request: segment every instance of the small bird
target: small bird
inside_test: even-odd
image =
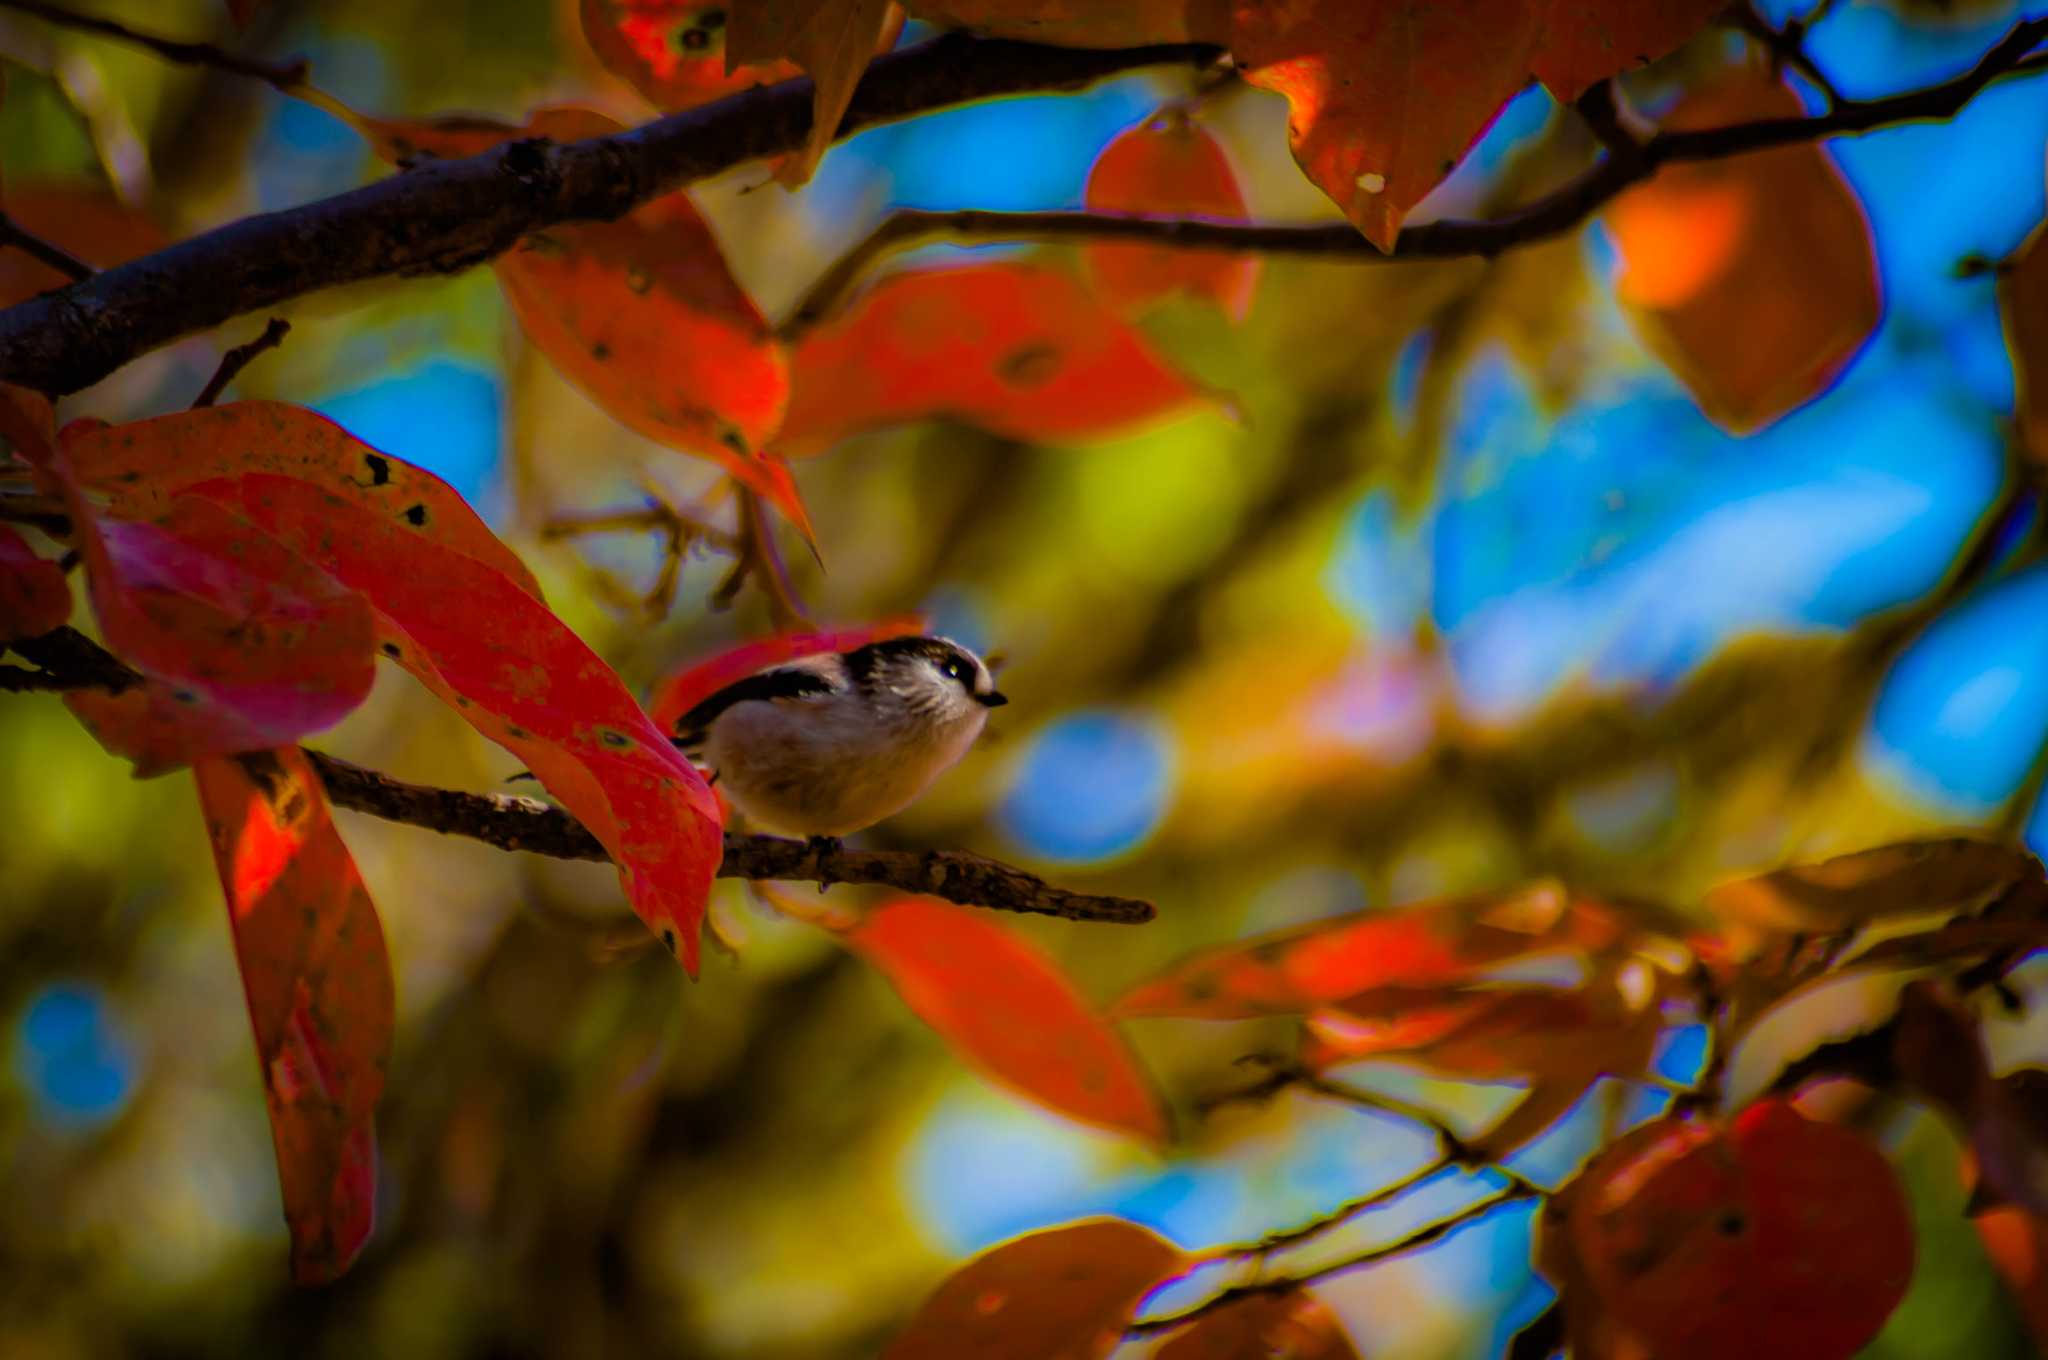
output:
[[[759,828],[831,845],[902,810],[966,753],[983,729],[990,709],[1006,704],[982,658],[946,637],[904,636],[872,642],[849,651],[811,654],[761,670],[709,696],[678,719],[672,739],[695,763],[708,768],[729,802]]]

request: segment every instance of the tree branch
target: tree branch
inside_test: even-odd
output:
[[[1986,86],[1999,78],[2048,70],[2048,62],[2027,56],[2048,34],[2048,18],[2020,22],[1970,71],[1946,83],[1878,100],[1839,103],[1823,116],[1763,120],[1710,130],[1667,132],[1608,154],[1587,172],[1543,197],[1491,220],[1444,220],[1403,229],[1392,253],[1381,252],[1346,222],[1306,225],[1241,223],[1202,218],[1075,211],[1026,212],[897,210],[833,264],[802,299],[780,329],[785,340],[796,338],[831,314],[869,268],[884,257],[918,242],[940,237],[967,242],[1125,241],[1188,249],[1229,249],[1366,264],[1495,255],[1574,230],[1608,201],[1668,163],[1712,160],[1906,123],[1952,117]],[[1605,137],[1597,104],[1583,111]]]
[[[726,835],[719,877],[873,885],[932,896],[963,905],[1092,922],[1136,924],[1152,920],[1155,908],[1143,900],[1073,892],[1053,885],[1020,868],[962,851],[869,851],[836,849],[765,835]],[[335,805],[388,820],[478,840],[495,847],[566,859],[605,860],[610,857],[594,836],[568,812],[535,799],[458,791],[411,784],[318,751],[305,750]],[[83,634],[65,626],[43,636],[8,644],[42,672],[0,666],[0,690],[127,689],[144,679]]]
[[[802,147],[811,124],[812,83],[799,79],[742,93],[610,136],[564,145],[538,139],[511,142],[468,159],[433,161],[340,195],[282,211],[245,218],[0,312],[0,378],[58,396],[92,384],[129,361],[178,337],[327,288],[389,275],[455,272],[489,260],[535,231],[569,221],[614,219],[657,195],[743,164]],[[977,99],[1078,88],[1111,75],[1158,64],[1207,64],[1221,55],[1215,46],[1177,43],[1107,52],[948,35],[875,61],[856,90],[839,135]]]
[[[180,64],[204,66],[261,80],[284,92],[305,81],[308,66],[302,58],[278,65],[240,56],[209,43],[176,40],[141,32],[109,19],[76,13],[38,0],[0,0],[0,9],[27,14],[54,25],[106,37],[148,49],[164,59]]]

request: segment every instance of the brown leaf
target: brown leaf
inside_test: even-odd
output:
[[[1881,916],[1973,912],[2016,888],[2043,882],[2041,863],[2023,848],[1993,842],[1953,838],[1894,844],[1719,885],[1705,895],[1705,906],[1725,919],[1768,930],[1793,933],[1837,933]]]
[[[1284,1293],[1252,1295],[1203,1316],[1173,1337],[1157,1351],[1156,1360],[1305,1360],[1358,1360],[1358,1353],[1338,1319],[1326,1305],[1303,1289]]]

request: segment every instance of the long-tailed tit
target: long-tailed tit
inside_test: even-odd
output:
[[[938,775],[959,761],[982,731],[990,709],[1007,703],[980,657],[945,637],[909,636],[876,641],[844,653],[818,653],[766,668],[707,697],[677,721],[673,740],[694,761],[709,768],[729,803],[764,830],[830,841],[872,825],[908,807]]]

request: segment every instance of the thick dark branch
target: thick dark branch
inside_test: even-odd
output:
[[[2048,61],[2027,56],[2048,34],[2048,18],[2021,22],[1970,71],[1940,85],[1872,101],[1842,102],[1824,115],[1766,120],[1706,130],[1661,133],[1623,153],[1611,152],[1584,174],[1531,203],[1489,220],[1446,220],[1404,228],[1392,253],[1383,253],[1346,222],[1306,225],[1238,223],[1204,218],[1070,211],[1022,212],[898,210],[833,264],[799,303],[781,329],[791,339],[826,318],[877,260],[915,243],[940,237],[963,241],[1127,241],[1190,249],[1227,249],[1364,264],[1492,256],[1574,230],[1605,204],[1667,163],[1712,160],[1908,123],[1951,118],[1988,84],[2005,77],[2048,70]]]
[[[1014,866],[962,851],[891,852],[832,849],[776,837],[726,835],[719,877],[885,886],[966,905],[1091,922],[1135,924],[1152,920],[1156,909],[1143,900],[1070,892]],[[530,798],[458,791],[411,784],[317,751],[307,750],[334,804],[384,819],[478,840],[495,847],[567,859],[606,860],[609,856],[597,839],[568,812]],[[64,627],[42,637],[9,644],[17,653],[44,669],[40,673],[0,666],[0,690],[126,689],[143,678],[75,629]]]
[[[811,81],[801,79],[742,93],[611,136],[563,146],[543,140],[516,141],[467,159],[429,162],[353,191],[284,211],[250,216],[0,313],[0,379],[53,394],[77,391],[162,343],[313,292],[378,276],[459,271],[492,258],[532,232],[572,220],[612,220],[663,192],[803,145],[811,123]],[[1073,89],[1131,69],[1163,64],[1207,64],[1221,55],[1214,47],[1186,44],[1100,52],[949,35],[875,61],[854,95],[839,134],[975,100],[1028,92]]]
[[[307,64],[301,59],[279,65],[240,56],[209,43],[180,41],[138,31],[111,20],[78,13],[36,0],[0,0],[0,8],[27,14],[50,23],[143,47],[172,62],[204,66],[261,80],[285,91],[305,81]]]

